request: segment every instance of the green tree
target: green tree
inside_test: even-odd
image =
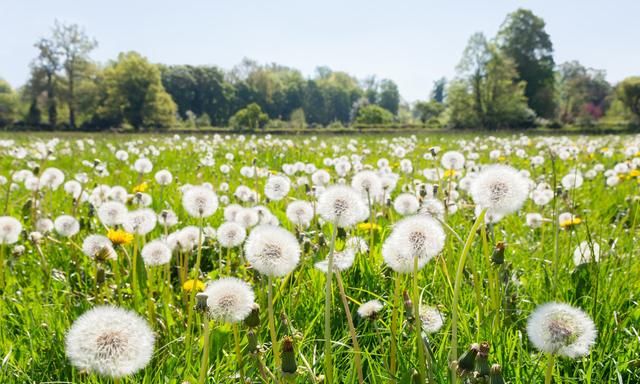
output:
[[[306,122],[305,114],[303,109],[302,108],[298,108],[291,113],[290,118],[290,122],[292,126],[293,127],[299,129],[305,128],[307,123]]]
[[[530,108],[534,110],[539,117],[552,118],[555,112],[554,93],[554,70],[553,47],[550,37],[545,30],[545,21],[527,9],[519,9],[508,15],[501,27],[498,36],[499,47],[515,64],[517,72],[515,77],[520,81],[524,81],[526,85],[525,92]]]
[[[439,103],[444,103],[446,95],[446,87],[447,81],[445,77],[442,77],[434,82],[433,88],[431,92],[431,99]]]
[[[636,121],[640,121],[640,76],[626,78],[617,85],[617,97],[621,100],[625,107],[629,109],[635,117]]]
[[[593,121],[597,120],[605,114],[608,107],[612,89],[610,84],[605,80],[605,71],[586,68],[576,61],[571,61],[559,65],[557,73],[557,79],[559,110],[559,117],[562,122],[567,123],[573,123],[583,121]]]
[[[359,109],[358,115],[356,119],[356,124],[377,125],[390,124],[393,120],[394,116],[391,112],[377,105],[367,105]]]
[[[77,83],[86,77],[90,64],[89,54],[97,45],[96,39],[89,38],[82,28],[75,24],[64,24],[56,21],[53,30],[53,35],[52,39],[61,61],[66,77],[66,92],[65,97],[69,111],[69,124],[71,128],[76,128],[76,102],[77,104],[76,91]]]
[[[168,127],[175,124],[176,106],[171,97],[163,88],[158,67],[136,52],[120,53],[117,61],[113,62],[105,69],[101,92],[102,98],[101,104],[98,109],[98,117],[102,123],[119,125],[125,122],[132,125],[137,130],[143,127]]]
[[[394,115],[397,115],[399,107],[400,100],[400,96],[399,91],[397,85],[393,81],[388,79],[385,79],[380,82],[379,90],[379,98],[378,105],[385,109],[389,111]]]
[[[60,68],[60,59],[57,45],[52,39],[42,38],[33,45],[38,49],[38,56],[31,65],[32,69],[31,87],[34,89],[33,93],[36,94],[43,92],[46,94],[46,107],[48,114],[48,123],[54,128],[57,124],[57,118],[58,114],[57,105],[57,87],[56,83],[57,77],[57,73]]]
[[[533,112],[527,108],[527,101],[524,95],[524,83],[512,81],[516,76],[516,68],[512,60],[501,52],[495,45],[487,41],[483,34],[477,32],[470,39],[458,68],[458,77],[450,84],[448,92],[449,115],[450,119],[449,124],[455,128],[475,128],[494,129],[519,127],[531,124],[534,116]]]
[[[238,111],[231,117],[230,122],[231,126],[237,129],[257,129],[262,126],[269,121],[268,115],[264,113],[260,107],[257,103],[251,103],[246,107]]]
[[[439,102],[434,99],[427,101],[419,101],[414,104],[413,111],[414,116],[418,119],[424,124],[433,119],[438,118],[445,109],[445,105]]]
[[[19,104],[19,100],[17,95],[14,91],[9,83],[4,80],[5,79],[0,78],[0,127],[12,124],[16,120],[18,113]]]

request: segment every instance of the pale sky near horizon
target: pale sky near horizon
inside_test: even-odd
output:
[[[424,1],[332,0],[315,1],[293,0],[250,1],[144,0],[77,1],[71,0],[0,0],[3,18],[0,27],[0,76],[16,87],[24,84],[29,75],[29,64],[37,53],[32,44],[40,37],[48,35],[55,20],[79,24],[100,43],[91,58],[103,63],[115,58],[119,52],[133,50],[140,52],[154,62],[170,64],[210,64],[229,69],[246,57],[265,63],[273,62],[299,69],[307,76],[312,76],[316,67],[320,65],[347,72],[361,79],[370,75],[395,80],[405,101],[428,98],[433,81],[443,76],[452,78],[468,38],[478,30],[493,38],[508,13],[522,7],[530,9],[545,20],[554,46],[556,63],[577,59],[585,66],[606,70],[608,81],[616,82],[628,76],[640,74],[640,0],[528,0],[474,0]]]

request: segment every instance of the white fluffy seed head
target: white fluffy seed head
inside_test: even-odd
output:
[[[252,311],[255,299],[253,290],[249,284],[242,280],[232,277],[216,280],[208,284],[203,293],[207,296],[208,315],[215,320],[231,323],[235,323],[243,321]]]
[[[144,208],[129,212],[128,212],[123,223],[123,227],[126,231],[130,233],[134,233],[140,235],[145,235],[150,232],[154,229],[157,223],[157,216],[153,210],[149,208]]]
[[[242,226],[247,229],[253,227],[258,224],[260,220],[260,216],[258,210],[251,208],[240,208],[234,217],[234,221]]]
[[[134,165],[134,169],[139,173],[144,174],[151,172],[153,168],[153,164],[152,163],[149,159],[145,158],[140,158],[135,161]]]
[[[438,332],[442,327],[444,323],[444,316],[437,308],[425,305],[421,305],[419,309],[419,315],[422,325],[423,331],[428,334]]]
[[[358,191],[364,199],[369,199],[373,202],[378,200],[382,195],[383,191],[382,182],[379,176],[375,172],[366,170],[358,172],[353,178],[351,183],[354,190]]]
[[[111,306],[98,306],[86,312],[74,322],[66,336],[66,355],[75,367],[97,373],[101,375],[117,378],[132,374],[142,369],[148,364],[152,357],[155,339],[151,329],[145,320],[133,312]]]
[[[340,185],[335,185],[326,189],[318,198],[318,212],[323,219],[333,223],[339,227],[351,227],[366,217],[365,213],[368,212],[368,208],[358,192],[351,187]]]
[[[360,305],[357,311],[358,314],[361,318],[374,319],[383,308],[383,304],[378,300],[370,300]]]
[[[399,214],[404,216],[411,215],[415,214],[420,206],[420,204],[416,196],[412,194],[408,193],[402,193],[396,197],[393,204],[394,208]]]
[[[238,223],[234,222],[225,222],[218,227],[217,232],[217,239],[220,245],[224,248],[231,248],[240,246],[244,241],[246,237],[246,229]]]
[[[334,271],[342,271],[347,269],[352,266],[355,259],[355,250],[346,247],[343,251],[338,252],[334,252],[333,259],[333,267]],[[328,259],[327,259],[316,262],[314,265],[317,269],[325,273],[327,273],[329,269],[328,263]]]
[[[270,176],[265,185],[264,190],[266,197],[274,201],[278,201],[284,198],[288,194],[291,187],[291,182],[287,177],[278,175],[273,175],[275,176]]]
[[[399,273],[410,273],[414,272],[414,261],[417,256],[418,263],[418,269],[421,269],[427,262],[440,253],[444,246],[446,235],[440,224],[432,218],[422,215],[407,217],[396,224],[391,234],[385,241],[382,248],[382,254],[385,262],[390,268]]]
[[[307,228],[310,224],[314,216],[314,212],[313,205],[306,201],[298,200],[291,203],[287,206],[286,213],[287,218],[295,225],[303,228]]]
[[[168,245],[164,241],[160,240],[155,240],[146,244],[141,251],[141,255],[143,259],[145,265],[150,266],[155,266],[164,265],[170,262],[172,254],[172,252]]]
[[[593,262],[598,262],[600,258],[600,245],[595,242],[582,241],[575,249],[573,255],[573,260],[575,265],[578,266],[582,264]]]
[[[0,244],[12,244],[18,241],[20,234],[22,230],[22,226],[20,222],[16,219],[10,216],[2,216],[0,219]]]
[[[459,152],[455,151],[448,151],[442,155],[441,163],[444,168],[448,170],[458,170],[464,168],[465,159],[463,154]]]
[[[483,170],[474,178],[470,187],[470,193],[476,205],[495,214],[502,215],[506,215],[514,212],[520,209],[528,195],[528,180],[522,176],[522,174],[515,169],[505,165],[491,165]]]
[[[100,221],[106,226],[111,227],[122,224],[125,220],[127,215],[128,210],[126,206],[120,202],[116,201],[110,201],[102,204],[97,210],[97,214]]]
[[[419,209],[419,213],[428,216],[438,219],[443,220],[445,212],[445,206],[443,202],[435,198],[426,198],[422,202],[422,204]]]
[[[82,246],[83,253],[91,258],[106,259],[110,259],[114,260],[117,259],[117,254],[113,248],[113,244],[106,236],[100,235],[88,235],[84,240]]]
[[[195,186],[187,189],[183,196],[183,205],[188,214],[192,216],[192,217],[203,218],[211,216],[218,209],[218,200],[216,194],[210,189],[203,186]]]
[[[70,237],[78,233],[80,229],[79,222],[73,217],[68,215],[62,215],[55,219],[54,223],[54,227],[57,233],[61,236],[66,237]]]
[[[170,171],[169,171],[165,169],[158,171],[155,175],[155,179],[158,184],[164,186],[169,185],[173,180],[173,176]]]
[[[574,358],[587,355],[597,336],[597,331],[593,322],[586,313],[579,309],[564,303],[551,302],[538,306],[530,316],[527,322],[527,333],[531,341],[536,348],[543,352]]]
[[[249,235],[245,244],[245,255],[252,266],[259,272],[265,275],[273,277],[281,277],[291,272],[298,265],[301,250],[298,242],[294,235],[282,228],[269,225],[259,225]]]

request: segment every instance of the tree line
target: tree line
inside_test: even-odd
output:
[[[169,65],[152,63],[137,52],[125,52],[104,65],[91,59],[91,53],[99,44],[77,25],[56,22],[49,35],[35,42],[36,55],[30,66],[30,77],[26,84],[16,90],[0,78],[0,128],[73,129],[96,130],[115,128],[148,129],[224,127],[230,126],[236,129],[283,128],[320,128],[324,127],[417,125],[463,129],[515,129],[539,126],[559,128],[566,125],[584,126],[601,124],[630,125],[640,122],[640,77],[630,77],[614,85],[606,81],[605,71],[589,68],[576,61],[556,64],[553,57],[553,46],[542,19],[528,10],[520,9],[507,16],[495,37],[488,38],[480,32],[471,36],[452,79],[441,78],[434,83],[428,100],[408,103],[402,100],[397,86],[392,80],[370,77],[360,80],[350,74],[320,66],[311,77],[305,77],[299,70],[276,64],[260,64],[247,58],[229,71],[215,66]]]

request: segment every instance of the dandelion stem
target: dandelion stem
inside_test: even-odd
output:
[[[5,282],[4,277],[4,272],[5,254],[5,250],[6,246],[4,243],[0,244],[0,289],[4,289]]]
[[[413,276],[413,302],[414,316],[415,340],[418,357],[418,368],[419,382],[423,383],[426,376],[426,366],[424,346],[422,339],[422,326],[419,312],[421,301],[418,280],[419,275],[418,272],[418,256],[414,255]]]
[[[268,320],[271,340],[272,342],[272,353],[273,351],[275,370],[277,370],[280,365],[280,359],[279,346],[275,324],[273,304],[273,285],[272,278],[268,276]]]
[[[390,329],[391,335],[390,358],[389,370],[391,376],[395,377],[396,371],[396,362],[398,346],[397,345],[397,326],[399,313],[399,309],[402,304],[402,293],[401,280],[398,275],[394,275],[395,286],[393,296],[392,311]]]
[[[325,289],[324,333],[325,341],[325,372],[326,382],[330,384],[333,383],[333,368],[331,352],[331,315],[332,293],[333,260],[335,247],[335,243],[337,231],[337,227],[334,223],[332,230],[332,236],[328,258],[328,266]]]
[[[468,235],[461,255],[460,256],[456,273],[453,298],[451,310],[452,310],[451,335],[451,348],[449,358],[450,361],[455,361],[458,355],[457,346],[458,311],[458,304],[461,287],[463,273],[466,259],[480,224],[484,222],[484,218],[486,213],[486,209],[483,209],[476,219]],[[455,384],[457,381],[457,375],[455,367],[451,366],[451,384]]]
[[[358,380],[360,384],[364,383],[364,377],[362,369],[361,354],[360,347],[358,342],[354,324],[352,318],[342,280],[340,273],[336,273],[336,279],[343,304],[349,328],[350,335],[352,340],[354,352],[354,359],[358,377]]]
[[[238,369],[242,383],[246,382],[245,378],[243,361],[241,352],[240,341],[241,343],[239,332],[239,328],[237,323],[233,323],[233,328],[235,347],[236,358],[237,360]]]
[[[555,355],[551,354],[548,357],[546,370],[545,377],[545,384],[551,384],[552,382],[553,370],[555,362]]]
[[[209,357],[210,337],[210,321],[208,317],[204,314],[204,324],[203,347],[203,353],[201,363],[198,384],[204,384],[205,382],[206,375],[208,368]]]
[[[192,285],[189,294],[189,299],[187,303],[187,314],[188,312],[187,321],[186,336],[187,358],[188,366],[190,362],[190,351],[192,339],[191,331],[194,311],[193,306],[197,289],[197,284],[199,273],[202,251],[202,246],[203,218],[200,219],[198,241],[197,256],[192,275]]]

